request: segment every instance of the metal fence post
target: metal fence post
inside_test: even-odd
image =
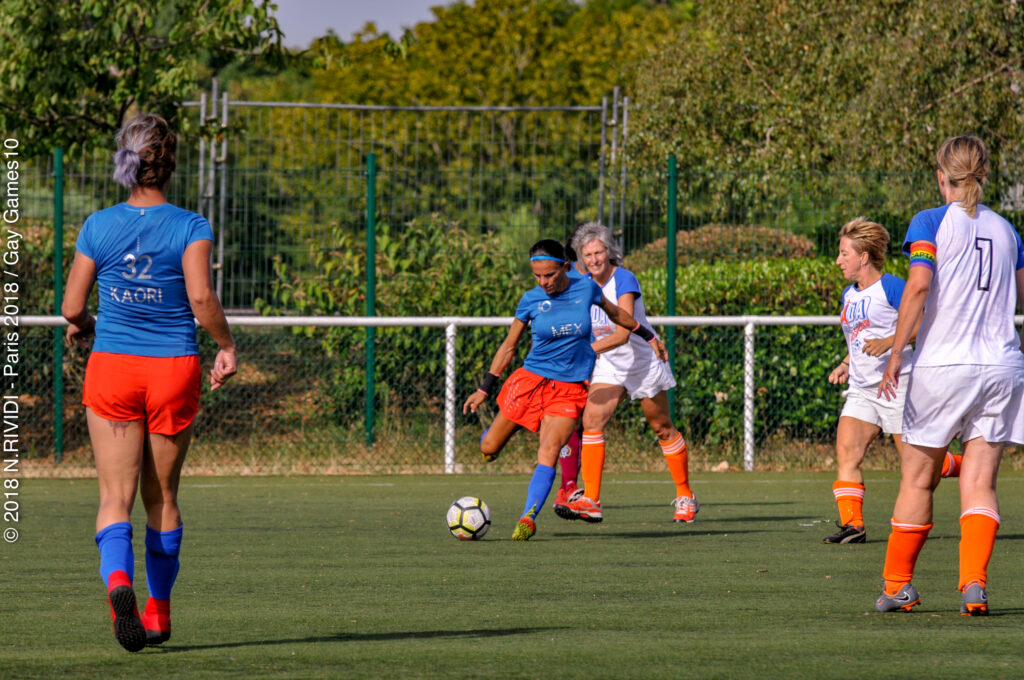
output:
[[[603,96],[601,106],[601,133],[599,159],[598,200],[597,220],[601,221],[604,215],[605,205],[605,186],[607,131],[608,123],[608,98]]]
[[[609,187],[614,186],[614,173],[618,156],[618,149],[619,127],[618,121],[619,115],[619,86],[613,87],[612,114],[609,124],[612,126],[610,155],[609,160],[609,169],[612,174],[608,182]],[[616,196],[616,192],[610,190],[608,200],[608,212],[605,224],[614,234],[615,230],[615,201],[617,197],[621,200],[621,196]],[[621,236],[618,240],[621,246],[622,241]]]
[[[754,382],[754,343],[755,325],[754,321],[748,321],[744,326],[744,412],[743,416],[744,422],[744,469],[751,472],[754,468],[754,399],[755,395]]]
[[[456,386],[456,347],[457,327],[454,322],[449,322],[445,328],[445,399],[444,416],[445,420],[444,443],[444,473],[449,474],[455,473],[455,430]]]
[[[371,152],[367,155],[366,166],[367,170],[366,245],[366,317],[375,317],[375,235],[376,171],[375,154]],[[375,363],[374,349],[375,337],[375,327],[369,325],[366,329],[365,355],[366,365],[365,414],[365,432],[367,445],[372,445],[374,441]]]
[[[219,199],[219,217],[218,221],[219,227],[217,245],[217,261],[214,267],[216,271],[216,290],[219,299],[224,300],[224,260],[226,221],[227,184],[227,165],[228,153],[227,138],[229,93],[225,90],[222,95],[222,109],[219,135],[221,139],[220,155],[216,159],[219,169],[220,176]]]
[[[628,161],[627,152],[629,98],[624,96],[622,107],[622,133],[620,159],[619,211],[619,228],[622,233],[622,237],[621,241],[622,245],[627,245],[625,220],[626,212],[627,180],[627,165]]]
[[[677,250],[677,160],[675,155],[670,155],[668,160],[667,193],[667,229],[666,316],[673,316],[677,315],[676,290],[677,264],[678,257]],[[666,334],[670,368],[675,366],[676,327],[672,325],[667,328]],[[668,397],[669,401],[669,412],[676,420],[675,401],[676,389],[669,389]]]
[[[63,166],[63,150],[57,147],[54,151],[54,253],[53,257],[54,269],[54,314],[61,315],[63,291]],[[63,460],[64,442],[63,413],[63,361],[64,337],[63,326],[54,326],[54,451],[55,461],[60,464]]]

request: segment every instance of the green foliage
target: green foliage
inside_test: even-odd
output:
[[[495,239],[472,237],[456,226],[432,220],[407,224],[401,229],[383,228],[377,242],[377,313],[382,316],[510,316],[518,295],[530,285],[519,254],[495,246]],[[846,351],[837,326],[758,327],[755,340],[756,434],[759,441],[778,435],[814,441],[831,440],[840,406],[840,389],[827,383],[826,376]],[[678,314],[686,316],[803,315],[837,316],[846,283],[830,257],[792,257],[767,260],[709,260],[679,269],[677,280]],[[742,403],[744,386],[742,327],[677,328],[678,423],[692,440],[711,445],[735,443],[743,438]],[[397,412],[439,408],[444,382],[444,334],[433,328],[381,328],[374,332],[378,407]],[[335,247],[325,251],[311,246],[311,258],[322,275],[313,280],[297,276],[284,262],[278,262],[274,300],[261,304],[262,312],[359,316],[365,312],[363,256],[366,249],[339,230]],[[337,328],[323,334],[321,344],[325,356],[323,408],[342,417],[360,413],[365,386],[363,363],[366,335],[363,329]],[[472,387],[486,368],[503,330],[463,328],[458,333],[457,371],[460,395]],[[638,272],[650,315],[664,310],[666,296],[664,268]],[[642,420],[623,418],[627,428],[638,435],[646,426]],[[783,240],[783,247],[807,247],[800,240]],[[905,261],[896,260],[894,273],[905,276]],[[310,336],[313,329],[297,330]]]
[[[54,146],[69,149],[107,139],[131,110],[146,110],[175,118],[178,103],[196,88],[200,70],[207,62],[244,55],[277,54],[280,32],[270,4],[263,0],[172,0],[154,5],[133,0],[74,0],[56,3],[39,0],[3,0],[0,23],[0,120],[8,134],[17,136],[29,154],[47,151]]]
[[[994,0],[909,1],[905,2],[845,0],[827,3],[754,0],[742,3],[702,3],[698,16],[677,39],[653,54],[638,72],[630,140],[645,163],[660,166],[669,153],[678,155],[681,168],[772,172],[813,169],[918,170],[932,167],[935,150],[945,137],[966,132],[980,134],[990,146],[999,171],[1018,164],[1024,121],[1020,115],[1020,92],[1024,82],[1024,10],[1019,3]]]
[[[490,239],[473,238],[459,227],[434,217],[397,228],[381,225],[376,244],[376,313],[380,316],[510,316],[515,304],[515,291],[525,290],[526,280],[521,257],[509,254]],[[366,314],[365,281],[365,244],[355,243],[350,235],[336,225],[333,231],[334,246],[326,250],[311,240],[308,254],[318,275],[310,278],[277,257],[272,300],[258,302],[257,307],[262,314],[290,314],[328,316],[360,316]],[[413,410],[436,403],[444,385],[444,333],[434,329],[396,327],[375,329],[376,373],[378,396],[388,409]],[[324,407],[337,414],[359,414],[365,386],[365,329],[337,328],[327,331],[322,342],[329,385],[323,397]],[[472,383],[483,373],[497,345],[493,329],[463,329],[460,334],[458,375]],[[312,328],[296,329],[296,333],[312,335]]]
[[[836,326],[757,327],[755,339],[755,437],[759,443],[774,435],[782,434],[794,439],[824,441],[831,439],[841,405],[840,390],[826,382],[827,375],[846,352],[841,332]],[[697,264],[679,270],[677,280],[678,314],[689,316],[791,315],[838,315],[845,283],[834,263],[824,257]],[[744,384],[742,327],[715,327],[679,328],[674,373],[679,384],[677,390],[678,426],[693,440],[710,445],[736,443],[742,440]],[[649,309],[665,300],[665,270],[649,270],[638,275]]]
[[[816,253],[813,241],[785,230],[759,226],[743,225],[707,224],[694,230],[677,232],[677,264],[683,266],[698,263],[711,263],[722,260],[736,260],[808,257]],[[667,263],[667,238],[662,237],[627,255],[623,265],[635,273],[654,268],[664,268]]]
[[[593,103],[609,93],[613,85],[626,85],[634,67],[651,49],[688,19],[691,3],[652,4],[638,0],[594,0],[580,4],[567,0],[478,0],[472,4],[460,2],[434,7],[435,21],[416,24],[397,44],[388,34],[379,34],[370,25],[346,44],[336,42],[332,47],[345,58],[328,66],[316,79],[328,100],[361,103],[405,105],[547,105]]]

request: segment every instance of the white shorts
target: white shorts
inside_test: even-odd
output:
[[[668,368],[668,364],[652,356],[652,360],[648,362],[644,361],[635,362],[631,369],[627,372],[612,366],[599,355],[590,380],[590,384],[606,384],[623,386],[631,399],[635,400],[653,397],[660,393],[676,386],[676,382]]]
[[[877,396],[878,385],[866,387],[849,386],[846,392],[846,400],[840,416],[850,417],[880,427],[885,434],[900,434],[903,430],[903,413],[909,375],[905,375],[900,378],[896,398],[890,401],[884,396]]]
[[[915,367],[911,379],[904,412],[903,440],[914,445],[933,447],[945,447],[956,437],[965,442],[981,436],[987,443],[1024,444],[1024,372],[1015,367],[972,365],[958,365],[937,367]]]

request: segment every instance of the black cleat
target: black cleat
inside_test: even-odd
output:
[[[835,544],[862,543],[866,543],[866,532],[865,527],[861,526],[847,525],[839,525],[837,521],[837,526],[840,526],[839,531],[823,539],[823,543]]]
[[[171,635],[170,631],[162,631],[147,629],[146,630],[147,645],[152,646],[157,646],[170,639]]]
[[[109,594],[109,599],[114,620],[113,625],[116,638],[123,648],[130,652],[137,652],[143,649],[147,644],[147,633],[140,620],[137,608],[136,597],[131,586],[125,585],[114,588]]]

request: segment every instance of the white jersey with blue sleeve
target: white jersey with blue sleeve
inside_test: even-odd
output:
[[[624,374],[636,371],[652,361],[659,361],[650,345],[636,334],[631,333],[627,342],[599,355],[598,362],[608,371]],[[621,267],[617,267],[602,288],[603,297],[616,305],[622,295],[630,293],[635,295],[632,318],[649,328],[645,307],[638,280],[633,273]],[[594,305],[590,310],[593,333],[595,341],[614,333],[618,327],[601,307]]]
[[[879,280],[861,290],[852,284],[843,291],[843,308],[839,319],[847,344],[850,357],[850,369],[849,384],[858,387],[873,387],[879,384],[891,354],[890,350],[876,357],[863,352],[865,340],[889,337],[895,333],[899,307],[905,283],[900,277],[884,273]],[[902,351],[903,363],[900,375],[906,375],[910,373],[914,357],[914,348],[908,344]]]
[[[911,221],[902,251],[910,256],[910,267],[927,267],[933,271],[931,287],[918,334],[915,366],[996,365],[1024,368],[1024,355],[1013,319],[1017,298],[1015,272],[1024,268],[1024,248],[1020,237],[1006,220],[984,205],[978,204],[975,217],[971,218],[957,201],[940,207],[919,212]]]

